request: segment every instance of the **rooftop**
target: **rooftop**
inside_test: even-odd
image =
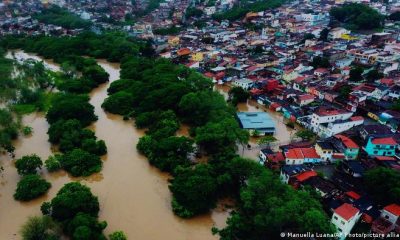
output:
[[[334,212],[338,215],[340,216],[347,221],[356,215],[359,211],[359,210],[352,205],[347,203],[345,203],[340,206],[341,207],[336,208]]]
[[[383,209],[397,216],[400,216],[400,206],[396,204],[391,204],[387,206]]]
[[[264,112],[239,112],[238,111],[237,116],[241,124],[242,128],[247,129],[263,129],[270,128],[275,129],[275,124],[271,117],[266,113]]]

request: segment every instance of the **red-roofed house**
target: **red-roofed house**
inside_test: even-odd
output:
[[[400,206],[396,204],[390,204],[383,209],[379,218],[374,221],[371,228],[373,232],[383,234],[387,234],[392,231],[395,230],[399,230],[400,228]]]
[[[321,161],[321,159],[314,148],[292,148],[285,152],[286,164],[289,165],[294,165],[308,163],[316,163]]]
[[[361,216],[359,209],[348,203],[344,203],[339,207],[335,209],[330,223],[334,224],[337,230],[341,235],[338,239],[345,239],[346,237],[350,232]]]
[[[334,137],[340,140],[343,145],[345,149],[343,153],[346,159],[348,159],[352,160],[357,158],[358,156],[360,147],[351,139],[344,135],[338,134],[334,136]]]
[[[368,154],[370,156],[394,156],[395,154],[395,150],[398,146],[398,143],[391,137],[377,137],[375,138],[371,137],[372,138],[369,138],[366,147],[365,145],[365,150]]]
[[[317,176],[317,173],[314,171],[308,171],[304,172],[296,176],[295,178],[298,182],[302,182],[307,180],[308,179],[312,177]]]
[[[315,98],[315,96],[311,94],[305,94],[297,96],[297,104],[300,104],[298,105],[303,106],[309,104],[313,102]]]

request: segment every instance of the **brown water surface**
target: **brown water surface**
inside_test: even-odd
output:
[[[209,240],[218,238],[211,234],[211,226],[224,227],[228,214],[227,210],[219,208],[208,214],[188,220],[181,219],[173,215],[170,204],[171,195],[168,189],[168,175],[159,171],[149,165],[147,160],[136,151],[136,144],[144,132],[136,129],[131,121],[123,121],[122,117],[105,113],[100,106],[107,95],[108,82],[93,91],[90,95],[90,102],[94,107],[99,120],[90,127],[95,130],[97,136],[105,141],[108,148],[108,154],[103,158],[104,162],[102,171],[87,178],[72,178],[63,171],[49,174],[44,169],[41,174],[53,185],[47,195],[27,203],[21,203],[14,200],[13,196],[19,177],[11,159],[7,155],[2,155],[0,163],[5,169],[0,178],[0,239],[20,239],[17,232],[28,216],[39,215],[42,202],[52,199],[60,188],[66,183],[79,180],[90,187],[95,195],[99,196],[100,208],[100,219],[108,221],[107,234],[117,230],[122,230],[128,235],[129,239],[146,240]],[[33,127],[33,135],[29,137],[22,137],[15,142],[16,152],[16,158],[29,154],[37,153],[44,160],[53,153],[47,139],[48,124],[43,114],[35,113],[27,116],[23,119],[24,124]],[[104,60],[99,60],[99,64],[109,73],[111,82],[119,78],[119,65],[110,63]],[[27,58],[31,57],[40,60],[37,56],[18,51],[14,53],[17,59]],[[46,66],[53,70],[57,70],[59,66],[45,59]]]

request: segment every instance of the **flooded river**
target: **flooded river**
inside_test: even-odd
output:
[[[136,129],[131,121],[123,121],[121,116],[105,113],[100,106],[107,95],[108,83],[97,88],[90,95],[90,102],[95,108],[96,115],[100,118],[91,127],[99,138],[105,140],[109,153],[103,158],[104,162],[102,171],[87,178],[76,179],[71,177],[63,171],[49,174],[43,169],[42,176],[52,183],[52,187],[47,195],[27,203],[21,203],[14,200],[13,196],[19,177],[11,159],[5,155],[1,156],[1,164],[5,169],[0,177],[0,239],[20,239],[18,232],[21,226],[26,220],[28,216],[39,215],[42,202],[52,199],[61,187],[68,182],[79,180],[90,187],[95,195],[99,197],[101,211],[99,219],[108,221],[107,234],[117,230],[122,230],[128,235],[129,239],[146,240],[204,240],[219,239],[211,234],[212,226],[223,227],[229,213],[221,210],[216,210],[209,214],[187,220],[174,216],[170,205],[171,195],[168,189],[168,175],[149,165],[147,160],[136,151],[136,144],[144,132]],[[50,145],[47,140],[48,124],[43,114],[35,113],[27,116],[23,120],[24,124],[33,128],[33,135],[29,137],[21,137],[15,143],[17,159],[24,155],[36,153],[44,160],[53,153]],[[119,66],[99,59],[99,63],[110,75],[110,82],[119,79]],[[18,51],[14,54],[17,59],[28,58],[41,59],[36,56]],[[58,66],[50,61],[46,61],[46,66],[53,70],[57,70]]]

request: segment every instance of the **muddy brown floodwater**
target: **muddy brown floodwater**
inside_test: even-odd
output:
[[[128,235],[129,239],[146,240],[214,240],[219,238],[211,234],[212,226],[223,227],[229,213],[220,209],[215,210],[208,214],[188,220],[181,219],[173,215],[170,204],[171,196],[168,187],[168,175],[159,171],[149,165],[147,160],[136,151],[136,144],[144,132],[136,129],[131,121],[123,121],[122,117],[104,112],[101,107],[102,102],[107,96],[108,83],[96,88],[90,95],[90,102],[95,108],[96,115],[100,118],[91,127],[99,138],[105,140],[109,152],[103,159],[104,163],[102,172],[86,178],[73,178],[64,172],[48,173],[43,169],[42,176],[52,183],[52,187],[45,196],[26,203],[20,203],[12,198],[19,178],[12,159],[5,155],[1,155],[0,163],[5,169],[0,177],[0,239],[20,239],[18,232],[20,228],[29,216],[40,215],[40,205],[45,201],[51,200],[63,185],[72,181],[80,181],[90,187],[93,193],[99,197],[101,211],[99,218],[108,222],[105,232],[107,234],[117,230],[122,230]],[[44,161],[52,152],[51,146],[48,141],[47,131],[49,127],[44,115],[39,113],[35,113],[23,117],[24,124],[33,127],[33,134],[29,137],[21,137],[15,142],[16,152],[16,158],[29,154],[37,153]],[[99,63],[110,75],[110,82],[119,79],[119,66],[100,59]],[[40,57],[17,50],[14,55],[18,59],[33,58],[41,61]],[[47,67],[56,71],[59,67],[51,61],[45,61]],[[13,57],[9,52],[8,56]]]

